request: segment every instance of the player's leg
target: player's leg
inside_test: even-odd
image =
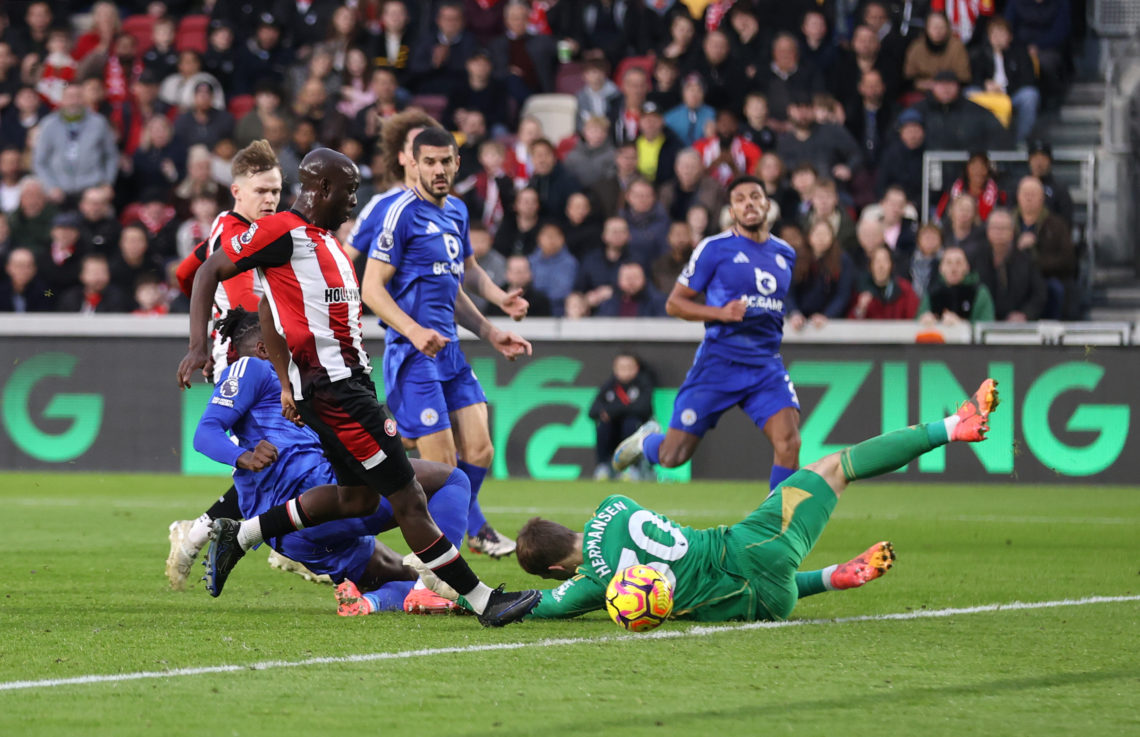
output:
[[[795,580],[799,598],[829,591],[843,590],[859,587],[882,576],[892,568],[896,557],[892,544],[888,541],[882,541],[875,544],[856,557],[842,564],[835,564],[819,570],[795,572]]]
[[[166,563],[165,571],[172,590],[184,590],[194,561],[201,550],[209,540],[213,520],[220,518],[240,519],[242,515],[238,502],[238,494],[235,486],[231,485],[228,490],[195,520],[178,520],[171,523],[169,527],[170,550]]]
[[[752,387],[740,407],[765,433],[773,447],[773,465],[770,472],[769,489],[775,489],[799,467],[800,436],[799,431],[799,403],[793,384],[780,359],[772,357],[764,365],[741,367],[749,377],[748,382]]]
[[[451,422],[455,437],[459,457],[458,466],[469,478],[472,491],[467,523],[468,547],[473,552],[485,554],[496,559],[512,554],[516,546],[515,541],[498,532],[487,520],[478,499],[479,492],[490,469],[494,453],[489,429],[487,405],[485,400],[456,409],[451,412]]]
[[[773,447],[773,465],[770,473],[769,488],[775,488],[787,478],[792,475],[799,466],[799,452],[801,443],[799,431],[799,410],[791,407],[785,407],[770,417],[763,425],[763,430]]]

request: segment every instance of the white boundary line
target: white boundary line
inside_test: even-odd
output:
[[[0,691],[12,691],[75,685],[118,682],[249,671],[257,671],[318,665],[398,660],[447,654],[461,654],[600,643],[620,640],[631,641],[629,635],[609,635],[589,638],[551,638],[528,642],[501,643],[355,655],[318,657],[295,661],[266,661],[244,665],[224,665],[116,674],[96,674],[67,678],[0,682]],[[670,639],[705,636],[729,632],[817,625],[940,618],[969,614],[1054,608],[1106,603],[1140,602],[1140,595],[1126,596],[1099,596],[1038,602],[1016,602],[934,610],[919,610],[902,613],[860,616],[832,619],[810,619],[775,622],[755,622],[733,625],[698,625],[681,630],[667,629],[639,635],[637,639]]]

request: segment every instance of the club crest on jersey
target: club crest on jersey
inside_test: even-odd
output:
[[[439,420],[439,415],[437,411],[431,408],[425,408],[420,415],[420,420],[423,425],[428,426],[434,426]]]
[[[755,268],[756,286],[761,295],[768,296],[775,292],[778,286],[776,276],[759,268]]]
[[[680,417],[682,424],[689,426],[693,425],[697,419],[697,414],[695,410],[688,407],[687,409],[683,410]]]
[[[385,420],[384,426],[384,430],[387,435],[391,437],[395,436],[397,432],[397,427],[396,423],[394,419],[389,418]]]
[[[778,267],[783,270],[787,270],[788,266],[785,258],[781,255],[777,254],[774,259]]]

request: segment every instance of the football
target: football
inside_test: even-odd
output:
[[[645,632],[660,626],[671,614],[673,606],[673,595],[669,582],[660,572],[646,565],[634,565],[619,571],[611,580],[607,588],[605,598],[607,611],[614,622],[625,629],[635,632]]]

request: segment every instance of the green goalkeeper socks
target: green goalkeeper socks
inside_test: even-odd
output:
[[[916,425],[881,435],[844,449],[841,453],[841,465],[847,481],[870,478],[896,470],[921,455],[949,441],[949,431],[945,420],[931,423]]]
[[[830,584],[831,576],[838,566],[833,565],[823,569],[803,572],[796,572],[795,579],[798,590],[798,599],[835,589]]]

